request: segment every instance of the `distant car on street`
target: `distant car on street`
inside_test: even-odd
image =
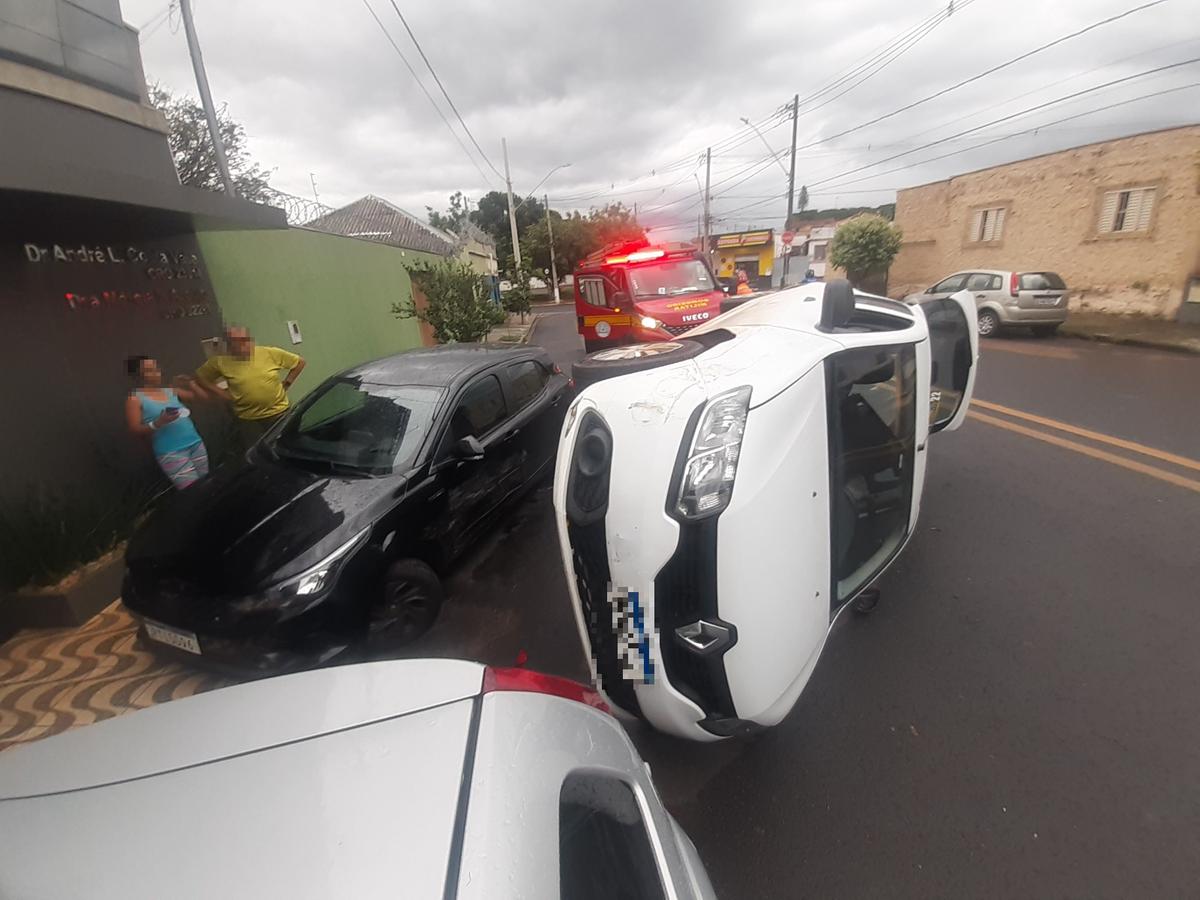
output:
[[[354,646],[383,653],[416,637],[431,625],[444,599],[440,576],[530,485],[550,476],[569,389],[568,380],[542,349],[461,344],[407,352],[352,368],[323,382],[249,452],[244,466],[227,468],[170,498],[139,528],[128,545],[122,601],[139,620],[142,636],[154,648],[243,670],[272,671],[321,664]]]
[[[0,753],[0,895],[5,897],[206,900],[217,897],[355,898],[457,898],[461,900],[664,898],[711,900],[715,895],[694,846],[660,801],[646,765],[595,692],[582,684],[522,669],[496,669],[458,660],[407,660],[334,667],[226,688],[112,719]]]
[[[711,741],[777,724],[794,706],[817,663],[833,623],[847,607],[867,612],[877,599],[869,586],[898,555],[916,528],[931,433],[957,428],[965,418],[975,382],[978,341],[973,298],[965,292],[912,305],[854,292],[847,281],[801,285],[756,298],[674,341],[614,348],[583,358],[573,370],[581,393],[568,412],[556,469],[554,500],[560,543],[580,632],[602,690],[613,703],[666,732],[697,741]]]
[[[918,302],[930,299],[943,299],[964,290],[973,296],[976,304],[979,335],[983,337],[993,336],[1002,328],[1017,326],[1029,327],[1036,336],[1052,336],[1068,317],[1068,288],[1059,274],[1048,271],[1021,272],[975,269],[954,273],[923,291],[908,295],[905,302]]]

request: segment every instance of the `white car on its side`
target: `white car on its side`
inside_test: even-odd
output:
[[[865,609],[870,583],[893,561],[913,532],[920,504],[930,433],[957,428],[966,415],[977,368],[978,340],[974,301],[966,292],[910,305],[854,292],[847,281],[801,285],[752,300],[669,343],[614,348],[585,358],[574,369],[581,392],[567,414],[556,469],[554,500],[560,543],[579,626],[599,686],[614,704],[677,736],[706,742],[778,723],[792,708],[813,671],[834,620],[856,597]]]
[[[457,660],[404,660],[327,668],[232,687],[151,708],[0,753],[0,897],[57,900],[261,898],[409,898],[603,900],[613,897],[712,899],[712,888],[692,844],[661,803],[644,762],[595,692],[585,685],[522,669],[497,669]]]

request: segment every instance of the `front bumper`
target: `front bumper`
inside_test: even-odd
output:
[[[234,613],[225,599],[201,595],[197,590],[169,581],[159,584],[126,576],[121,600],[139,624],[139,635],[145,647],[169,658],[238,677],[253,677],[279,674],[317,667],[342,655],[354,645],[358,636],[352,620],[346,614],[336,589],[299,615],[287,617],[277,612]],[[200,655],[153,640],[145,631],[146,620],[195,635],[201,650]]]

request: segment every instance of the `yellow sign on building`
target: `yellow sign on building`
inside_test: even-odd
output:
[[[746,271],[750,284],[755,287],[770,285],[775,249],[774,233],[772,229],[715,235],[713,240],[716,254],[716,273],[719,280],[736,280],[738,269]]]

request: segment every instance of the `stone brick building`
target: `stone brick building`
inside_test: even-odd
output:
[[[1071,306],[1079,309],[1200,321],[1200,125],[1191,125],[1100,142],[993,167],[897,192],[896,222],[904,231],[904,244],[889,273],[888,290],[893,297],[924,288],[948,273],[966,269],[1047,269],[1059,272],[1072,290]]]

